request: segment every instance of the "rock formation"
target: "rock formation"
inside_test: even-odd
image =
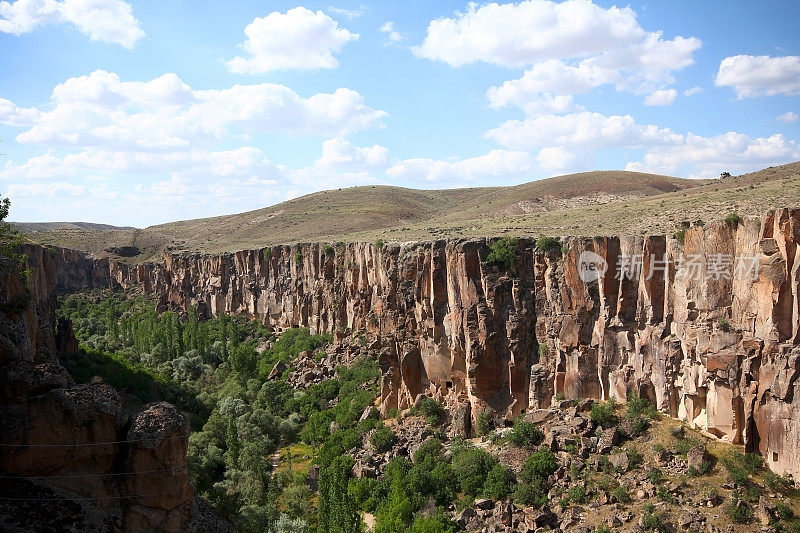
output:
[[[0,528],[4,531],[151,531],[156,530],[183,531],[230,530],[229,524],[212,513],[206,504],[194,495],[185,466],[189,427],[174,406],[158,403],[130,418],[115,390],[99,380],[76,386],[56,356],[55,324],[57,254],[35,245],[26,248],[28,281],[5,261],[0,259],[0,479]],[[60,345],[66,346],[75,341],[66,334]]]
[[[383,375],[382,408],[409,407],[420,393],[438,397],[475,420],[487,407],[507,417],[550,404],[555,396],[623,399],[632,388],[653,400],[660,410],[718,437],[763,453],[772,470],[800,475],[800,403],[794,401],[800,362],[800,259],[800,210],[781,209],[738,223],[718,222],[687,228],[680,242],[674,236],[561,238],[562,249],[537,250],[532,240],[517,241],[518,259],[512,273],[486,262],[491,240],[476,239],[399,244],[352,243],[335,245],[302,244],[216,255],[166,254],[159,264],[134,266],[93,259],[71,250],[59,250],[58,283],[64,288],[138,286],[157,295],[162,309],[195,307],[205,316],[229,313],[254,317],[277,329],[298,326],[335,333],[363,329],[376,339]],[[586,257],[604,267],[585,279]]]

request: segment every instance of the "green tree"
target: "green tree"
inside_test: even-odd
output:
[[[22,273],[25,265],[26,255],[17,251],[23,240],[22,236],[9,224],[5,220],[9,213],[11,203],[8,198],[3,198],[0,202],[0,257],[11,259]]]
[[[354,502],[348,493],[349,475],[354,463],[353,459],[348,456],[339,456],[331,462],[331,464],[320,473],[319,486],[319,525],[318,530],[322,533],[360,533],[362,529],[362,522]]]

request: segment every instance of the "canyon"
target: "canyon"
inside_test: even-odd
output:
[[[710,435],[763,455],[772,471],[800,476],[800,406],[794,401],[800,367],[800,247],[800,209],[775,209],[756,217],[687,226],[674,236],[564,237],[551,243],[524,238],[512,241],[517,254],[513,265],[499,266],[486,261],[494,239],[475,238],[399,243],[365,242],[298,244],[216,254],[166,252],[158,263],[129,264],[63,248],[52,248],[59,290],[71,291],[89,288],[136,288],[157,295],[160,310],[196,308],[201,315],[237,314],[257,319],[277,331],[298,325],[342,339],[354,331],[365,331],[381,365],[381,411],[411,407],[422,394],[439,399],[462,420],[465,434],[486,409],[508,420],[525,411],[548,406],[557,398],[625,399],[631,389],[652,401],[661,412],[683,420]],[[586,275],[587,257],[602,266]]]

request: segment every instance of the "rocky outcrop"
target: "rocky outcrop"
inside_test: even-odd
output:
[[[230,525],[219,519],[194,495],[185,466],[189,427],[174,406],[159,403],[132,417],[124,411],[118,392],[98,379],[76,386],[56,356],[55,321],[55,292],[59,254],[40,247],[26,246],[28,280],[6,261],[0,258],[0,405],[0,528],[4,531],[197,531],[230,529]],[[66,347],[74,345],[74,337],[64,330],[60,344]]]
[[[82,286],[139,286],[158,295],[161,308],[195,308],[206,316],[228,313],[247,315],[278,329],[295,326],[330,332],[365,330],[375,339],[383,375],[382,408],[409,407],[421,393],[444,399],[452,409],[468,403],[473,424],[486,408],[511,417],[527,409],[548,406],[555,396],[624,399],[631,389],[651,399],[659,409],[715,436],[763,453],[772,469],[800,475],[800,403],[794,401],[800,362],[800,259],[800,210],[782,209],[737,224],[718,222],[687,228],[680,243],[674,236],[561,238],[561,249],[537,250],[534,241],[519,240],[513,274],[486,261],[491,241],[482,239],[396,244],[351,243],[335,245],[301,244],[217,255],[167,254],[159,264],[128,266],[60,250],[59,279],[67,289]]]

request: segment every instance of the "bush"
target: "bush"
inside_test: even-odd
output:
[[[540,359],[546,358],[548,356],[549,352],[549,348],[547,344],[540,344],[538,350],[538,352]]]
[[[686,231],[687,228],[681,227],[674,233],[674,237],[678,243],[683,244],[684,244]]]
[[[611,401],[603,403],[594,402],[591,411],[591,419],[596,425],[606,427],[612,427],[618,424],[618,419],[614,412],[614,405]]]
[[[544,435],[533,423],[518,419],[511,430],[506,437],[507,441],[511,444],[517,446],[533,447],[539,445],[544,439]]]
[[[426,397],[421,400],[419,407],[419,411],[427,418],[429,425],[438,425],[443,422],[445,415],[445,411],[443,405],[438,401],[432,398]]]
[[[301,251],[300,253],[299,251],[294,254],[294,260],[297,265],[302,264],[303,257]]]
[[[742,219],[741,218],[738,214],[737,212],[733,212],[729,214],[724,219],[727,224],[734,227],[738,226]]]
[[[653,419],[657,418],[657,411],[655,408],[647,399],[641,398],[637,392],[632,390],[627,394],[627,403],[626,418],[631,419],[642,417],[642,418]]]
[[[476,430],[479,436],[485,436],[493,429],[493,425],[491,413],[489,410],[484,410],[478,417],[476,426]]]
[[[504,465],[497,463],[492,467],[487,476],[484,486],[484,496],[493,500],[502,500],[514,493],[516,486],[516,480],[513,471]]]
[[[664,521],[663,513],[655,513],[649,510],[644,513],[642,519],[641,526],[644,531],[649,531],[662,532],[667,531],[667,527]]]
[[[408,533],[454,533],[460,529],[457,523],[451,520],[443,514],[440,508],[434,515],[428,516],[418,516],[414,521]]]
[[[545,480],[558,469],[558,462],[554,454],[550,451],[546,449],[540,449],[532,454],[524,463],[520,473],[520,479],[526,483],[531,483],[537,480]]]
[[[730,321],[724,318],[723,318],[718,321],[718,328],[724,332],[730,332],[731,330],[731,325]]]
[[[632,498],[627,491],[623,486],[618,486],[612,490],[611,495],[614,500],[619,503],[627,503],[631,502]]]
[[[489,245],[489,253],[485,261],[491,265],[498,266],[510,272],[514,272],[518,258],[517,251],[517,246],[518,240],[515,238],[501,238]]]
[[[518,504],[524,507],[529,506],[541,507],[543,505],[547,502],[547,495],[540,489],[530,484],[519,484],[515,490],[513,499]]]
[[[629,463],[629,468],[632,470],[636,468],[643,463],[643,457],[641,453],[635,448],[631,448],[631,449],[627,451],[627,456]]]
[[[370,443],[378,453],[385,453],[392,449],[397,440],[395,435],[389,428],[384,425],[382,425],[375,430],[370,438]]]
[[[484,483],[489,473],[497,462],[495,458],[483,450],[470,446],[465,446],[456,452],[452,460],[452,467],[458,479],[462,492],[471,496],[475,496],[481,493],[483,488]]]
[[[747,524],[751,521],[753,513],[751,508],[744,500],[736,499],[730,503],[726,509],[726,514],[730,517],[733,522],[741,524]]]
[[[381,249],[384,247],[385,243],[386,242],[382,239],[377,239],[375,242],[375,244],[376,248],[380,250]]]
[[[536,240],[536,249],[541,252],[545,252],[552,249],[557,247],[559,243],[557,238],[552,237],[548,237],[541,234]]]
[[[586,490],[584,486],[580,485],[577,485],[569,489],[568,494],[569,500],[576,504],[580,504],[586,502]]]
[[[334,248],[329,244],[325,244],[322,248],[322,252],[326,255],[334,253]]]
[[[648,476],[650,480],[653,484],[658,484],[662,481],[663,477],[663,473],[660,469],[656,468],[654,468],[649,472]]]
[[[424,441],[415,452],[413,456],[414,463],[418,464],[423,462],[428,459],[438,461],[441,457],[442,447],[443,449],[442,443],[439,439],[432,437]]]
[[[776,505],[776,513],[778,517],[782,520],[788,521],[794,519],[795,516],[793,510],[789,506],[782,502],[778,502]]]

